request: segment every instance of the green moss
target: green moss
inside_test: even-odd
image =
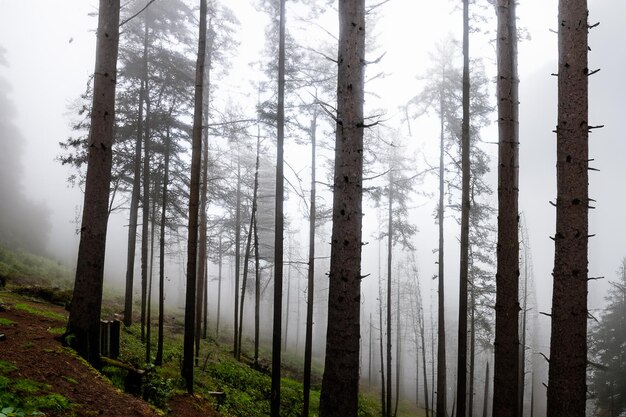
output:
[[[13,382],[11,389],[15,392],[33,394],[50,388],[50,386],[45,384],[40,383],[29,379],[18,379]]]
[[[78,384],[78,381],[75,379],[71,377],[67,376],[62,376],[63,379],[72,384]]]
[[[14,306],[15,309],[27,312],[27,313],[39,316],[53,319],[63,321],[65,321],[65,316],[61,314],[54,312],[46,310],[36,308],[24,303],[16,304]]]
[[[60,394],[56,393],[51,393],[46,395],[28,398],[25,402],[25,409],[41,410],[52,411],[60,411],[67,410],[71,407],[71,403],[67,398]]]
[[[55,327],[53,328],[49,328],[48,327],[47,332],[55,335],[60,335],[65,333],[66,329],[63,327]]]
[[[1,360],[0,361],[0,375],[5,375],[18,369],[17,368],[13,363],[7,361]]]
[[[0,317],[0,325],[4,326],[8,326],[13,324],[14,323],[13,321],[9,319],[3,318]]]

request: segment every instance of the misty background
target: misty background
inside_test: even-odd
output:
[[[82,211],[82,190],[67,183],[68,169],[55,160],[60,152],[58,143],[71,135],[69,106],[83,91],[93,68],[97,1],[0,0],[0,196],[0,239],[11,245],[47,255],[74,266],[78,247],[77,222]],[[528,0],[518,6],[519,25],[531,36],[519,44],[520,106],[520,206],[528,231],[538,312],[550,313],[554,243],[549,237],[555,230],[555,208],[548,203],[556,198],[556,138],[553,132],[556,122],[556,82],[557,35],[549,30],[557,27],[557,0]],[[623,17],[626,13],[626,0],[590,0],[590,23],[601,22],[590,34],[590,69],[602,68],[590,80],[590,125],[606,125],[590,135],[591,166],[600,170],[590,174],[590,197],[597,200],[596,209],[590,211],[590,233],[596,235],[589,243],[589,276],[607,279],[590,281],[589,310],[593,313],[602,308],[604,296],[626,250],[626,222],[621,218],[626,200],[622,187],[626,177],[626,144],[622,125],[626,84],[622,81],[626,52],[620,41],[626,38]],[[383,10],[375,31],[386,55],[377,65],[388,75],[373,85],[379,96],[370,100],[384,108],[391,124],[400,119],[398,108],[420,91],[417,77],[425,73],[435,39],[461,32],[460,12],[446,2],[417,2],[413,0],[393,0]],[[423,195],[413,199],[410,218],[419,229],[415,243],[425,308],[430,311],[431,300],[436,300],[436,282],[430,278],[436,274],[436,225],[432,215],[436,202],[434,178],[421,183]],[[226,93],[238,98],[238,86],[254,77],[248,63],[261,54],[263,31],[267,20],[245,0],[228,2],[241,22],[237,36],[241,44],[226,83]],[[378,227],[376,210],[369,206],[364,218],[363,275],[371,274],[363,281],[364,313],[377,311],[378,242],[374,238]],[[109,225],[105,285],[122,284],[124,275],[127,212],[113,214]],[[446,219],[446,314],[451,331],[455,329],[456,306],[458,298],[458,225],[453,218]],[[412,150],[421,152],[418,161],[436,161],[438,131],[425,119],[413,125],[414,136],[409,138]],[[489,35],[471,37],[471,54],[484,56],[489,75],[494,76],[495,47]],[[491,158],[490,183],[495,190],[496,150],[497,130],[494,122],[481,133]],[[168,302],[181,306],[183,290],[183,256],[178,273],[170,275]],[[538,342],[535,348],[547,355],[549,349],[549,317],[538,314]],[[306,167],[306,162],[288,153],[286,160]],[[293,240],[304,242],[305,230]],[[453,355],[456,348],[451,342],[447,354]],[[496,206],[496,195],[491,196],[492,205]],[[495,97],[495,86],[491,85],[491,96]],[[324,333],[316,328],[316,338]],[[320,247],[321,256],[329,249]]]

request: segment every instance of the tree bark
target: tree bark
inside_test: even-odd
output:
[[[378,296],[379,304],[379,332],[380,354],[380,362],[381,384],[381,405],[382,417],[388,417],[386,394],[385,371],[385,366],[383,341],[384,339],[383,324],[382,289],[380,277],[380,268],[379,270],[379,298]],[[380,260],[380,249],[379,251],[379,262]]]
[[[305,348],[303,386],[304,396],[302,417],[308,417],[309,413],[312,356],[313,314],[315,282],[315,238],[316,206],[316,148],[317,116],[317,106],[313,111],[313,117],[311,121],[310,131],[311,139],[311,181],[310,202],[309,215],[309,246],[308,261],[307,284],[307,308],[306,315]],[[315,106],[319,105],[316,101]]]
[[[339,38],[338,57],[337,114],[332,232],[331,241],[331,260],[329,278],[329,300],[325,366],[320,403],[320,417],[340,416],[345,417],[356,416],[358,407],[361,272],[362,218],[363,129],[364,77],[365,11],[364,0],[341,0],[339,4]]]
[[[485,379],[484,389],[483,404],[483,410],[482,417],[488,417],[489,391],[489,382],[490,376],[489,367],[489,363],[487,360],[486,364]]]
[[[276,195],[275,206],[274,277],[274,296],[272,358],[271,391],[270,413],[272,417],[279,417],[280,413],[281,358],[282,306],[283,278],[283,263],[284,219],[283,209],[284,189],[283,159],[284,131],[285,60],[285,0],[280,0],[279,21],[278,88],[277,115]]]
[[[239,346],[238,339],[239,309],[239,288],[240,268],[241,230],[241,166],[239,150],[237,148],[237,174],[236,197],[235,230],[235,294],[234,305],[233,344],[233,354],[235,358],[238,358],[238,350]]]
[[[151,351],[152,345],[151,341],[152,299],[153,274],[154,256],[154,240],[156,220],[156,216],[157,202],[156,198],[153,198],[151,211],[150,222],[150,261],[148,277],[147,307],[146,322],[146,363],[151,364]],[[159,182],[161,177],[158,173],[154,186],[154,191],[158,190],[160,186]]]
[[[195,82],[194,113],[192,148],[190,196],[189,207],[188,246],[185,315],[184,347],[182,373],[189,394],[193,394],[193,367],[194,345],[195,315],[197,258],[199,197],[200,191],[200,181],[202,142],[202,111],[203,81],[206,41],[206,19],[207,7],[206,0],[200,0],[199,38]]]
[[[557,140],[557,197],[553,295],[547,414],[553,417],[581,417],[585,415],[586,401],[587,325],[588,252],[588,134],[588,22],[587,0],[561,1],[559,3],[559,34],[558,111]]]
[[[115,103],[116,71],[119,39],[119,17],[120,5],[119,0],[100,0],[99,8],[93,102],[88,147],[88,163],[86,177],[80,240],[74,287],[67,332],[74,335],[72,346],[80,355],[96,367],[100,367],[100,320],[108,211],[108,206],[111,177],[113,132],[115,113]]]
[[[438,219],[438,296],[438,333],[437,356],[437,391],[436,413],[437,417],[447,417],[446,409],[447,405],[446,394],[447,389],[446,378],[446,357],[445,334],[445,304],[444,281],[444,211],[445,207],[444,198],[445,193],[444,182],[445,169],[444,164],[445,149],[444,136],[444,93],[442,88],[440,95],[440,152],[439,175],[439,196]],[[445,79],[445,72],[442,75],[442,84]]]
[[[164,302],[165,296],[164,292],[165,274],[165,235],[166,217],[168,201],[169,169],[171,141],[169,124],[166,130],[166,136],[164,160],[164,171],[162,197],[162,203],[160,229],[159,256],[159,296],[158,307],[159,311],[158,326],[157,351],[155,359],[155,365],[161,366],[163,361],[164,323]],[[170,109],[170,115],[173,108]]]
[[[220,235],[219,239],[218,250],[218,289],[216,321],[216,340],[220,341],[219,340],[220,317],[221,315],[221,298],[222,276],[222,261],[223,256],[222,239]]]
[[[518,144],[519,140],[517,55],[517,33],[515,17],[515,2],[511,0],[498,0],[497,6],[498,28],[497,42],[498,66],[498,79],[497,83],[499,143],[498,170],[498,230],[496,292],[496,327],[494,349],[494,382],[493,411],[494,415],[505,417],[518,417],[519,358],[518,316],[519,312],[518,290],[519,270],[519,253],[518,230],[519,226],[518,207]]]
[[[470,90],[469,63],[469,0],[463,0],[463,86],[462,103],[463,111],[461,147],[462,157],[462,181],[460,261],[458,331],[457,338],[458,345],[457,362],[457,380],[456,393],[457,415],[465,417],[466,413],[467,385],[467,322],[469,256],[469,227],[470,201]]]
[[[386,305],[386,329],[387,333],[386,358],[387,378],[386,403],[386,407],[389,416],[391,417],[392,413],[392,365],[392,328],[391,305],[392,277],[392,267],[393,225],[393,171],[390,171],[389,176],[388,223],[388,236],[387,259],[387,282]]]
[[[150,203],[150,129],[149,125],[150,109],[148,70],[148,46],[149,30],[148,13],[146,10],[145,20],[142,82],[144,87],[144,99],[146,107],[146,113],[144,127],[144,150],[142,180],[143,184],[142,209],[142,226],[141,249],[141,315],[140,319],[141,327],[141,340],[145,342],[146,303],[147,299],[148,269],[148,243]]]

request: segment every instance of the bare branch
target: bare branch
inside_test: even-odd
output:
[[[120,23],[119,26],[120,27],[121,27],[136,17],[148,8],[151,4],[155,2],[157,0],[149,0],[149,1],[144,7],[134,14]]]

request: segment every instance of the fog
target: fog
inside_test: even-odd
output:
[[[78,243],[77,224],[82,208],[82,190],[67,183],[70,170],[55,160],[60,153],[59,143],[72,134],[70,104],[82,94],[93,66],[95,44],[93,12],[97,9],[97,1],[0,0],[0,239],[10,245],[49,255],[74,266]],[[557,27],[557,0],[527,0],[519,5],[519,23],[531,36],[519,44],[520,102],[520,208],[528,228],[533,296],[537,298],[529,314],[536,323],[531,357],[534,362],[537,410],[541,413],[546,393],[540,383],[547,383],[547,365],[539,354],[549,354],[550,312],[554,242],[549,238],[555,231],[555,208],[549,203],[556,199],[556,136],[552,131],[556,123],[557,87],[556,77],[557,37],[549,30]],[[602,23],[590,32],[590,67],[602,70],[590,78],[590,125],[606,125],[590,134],[590,153],[595,171],[590,174],[590,197],[598,201],[590,212],[590,226],[589,277],[607,277],[590,282],[588,307],[592,314],[600,313],[609,284],[626,252],[626,222],[621,218],[626,199],[620,185],[626,178],[626,147],[622,124],[626,83],[622,82],[626,53],[619,40],[626,39],[623,17],[626,13],[625,1],[590,0],[590,21]],[[378,51],[387,53],[368,73],[386,72],[386,77],[372,81],[366,88],[375,93],[365,99],[370,115],[382,107],[384,124],[406,131],[399,109],[423,86],[418,77],[424,75],[435,41],[451,34],[460,35],[461,15],[451,2],[417,2],[413,0],[394,0],[384,5],[376,28]],[[250,63],[263,54],[264,27],[269,20],[244,0],[228,2],[241,23],[237,39],[241,43],[216,97],[217,103],[238,102],[253,118],[256,94],[251,86],[257,78]],[[411,202],[410,220],[420,229],[414,239],[428,335],[431,315],[436,316],[436,266],[437,227],[432,213],[436,206],[436,178],[426,177]],[[307,228],[300,198],[292,194],[286,206],[293,228],[285,277],[285,303],[289,286],[289,326],[286,331],[292,351],[302,355],[304,339]],[[363,266],[362,375],[368,381],[368,344],[370,312],[377,324],[379,271],[385,271],[385,243],[374,238],[380,227],[377,208],[368,200],[363,221]],[[446,219],[446,302],[448,363],[456,365],[456,329],[458,294],[459,226],[451,214]],[[125,273],[128,214],[127,205],[110,216],[105,285],[111,294],[120,295]],[[314,356],[323,357],[329,247],[329,224],[318,229],[317,289],[315,309]],[[403,132],[418,171],[436,163],[438,130],[434,116],[412,120],[413,136]],[[184,243],[169,245],[167,299],[172,312],[180,313],[183,304],[186,255]],[[221,324],[224,333],[232,332],[234,286],[232,257],[224,257]],[[472,54],[484,57],[488,75],[493,78],[495,62],[492,33],[471,35]],[[307,185],[309,147],[294,144],[286,144],[286,158]],[[489,182],[495,192],[496,146],[497,130],[494,122],[482,130],[483,148],[491,156]],[[414,394],[414,351],[408,339],[406,345],[403,395],[410,400]],[[214,327],[217,314],[217,264],[209,265],[209,316]],[[266,342],[271,335],[271,285],[264,294],[263,312]],[[450,365],[448,398],[452,401],[455,370]],[[376,351],[372,389],[379,389]],[[476,385],[482,388],[483,368],[477,368]],[[330,203],[328,190],[321,190],[321,200]],[[337,32],[330,12],[328,32]],[[251,317],[252,301],[247,301],[245,317]],[[326,122],[323,131],[332,138],[332,126]],[[329,149],[321,151],[322,159],[330,157]],[[489,198],[494,208],[498,202],[495,194]],[[252,331],[244,321],[244,333]],[[398,250],[396,260],[406,256]],[[485,352],[481,362],[491,356]],[[491,84],[492,99],[496,88]]]

